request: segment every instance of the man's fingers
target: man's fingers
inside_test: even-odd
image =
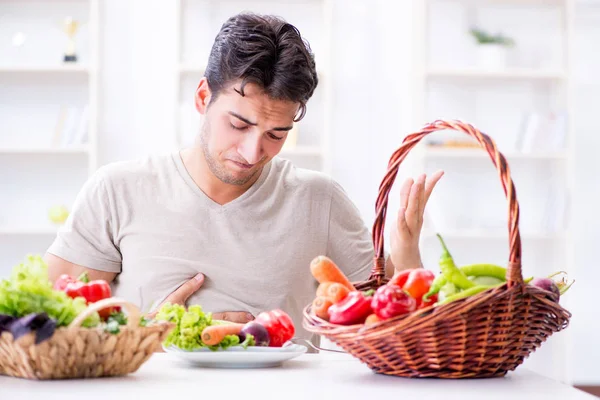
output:
[[[408,205],[406,209],[405,217],[408,228],[411,230],[411,234],[416,234],[410,229],[418,229],[419,221],[421,217],[419,214],[420,206],[423,200],[424,190],[425,174],[419,176],[414,184],[411,189],[409,197]]]
[[[406,216],[406,209],[402,207],[401,207],[398,214],[397,223],[397,230],[399,234],[403,240],[408,240],[410,237],[410,231],[407,225]]]
[[[212,320],[220,320],[238,323],[246,323],[251,321],[255,319],[255,318],[251,313],[247,312],[218,312],[212,314]]]
[[[408,178],[403,184],[400,191],[400,207],[406,209],[408,205],[409,195],[414,182],[412,178]]]
[[[205,277],[201,272],[193,278],[184,283],[165,299],[164,303],[169,302],[173,304],[179,304],[184,305],[188,298],[201,288],[204,282]]]
[[[440,170],[439,170],[432,175],[428,178],[425,187],[425,202],[426,204],[435,186],[444,174],[444,171]]]

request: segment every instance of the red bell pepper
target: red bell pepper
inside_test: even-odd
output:
[[[420,309],[428,307],[434,304],[438,301],[438,295],[436,292],[436,294],[429,296],[430,297],[426,300],[424,300],[421,298],[417,303],[417,309]]]
[[[111,289],[109,283],[103,280],[96,280],[90,281],[86,272],[85,272],[77,279],[65,274],[61,275],[56,281],[54,285],[54,289],[64,291],[71,298],[83,297],[88,304],[96,302],[103,299],[111,297]],[[120,307],[114,307],[101,310],[99,313],[100,317],[105,320],[109,317],[112,312],[120,311]]]
[[[269,347],[281,347],[295,335],[295,328],[292,320],[287,313],[279,309],[276,309],[268,312],[262,312],[256,317],[254,321],[264,326],[268,332],[270,340]]]
[[[393,277],[389,282],[388,284],[390,285],[394,285],[398,286],[402,288],[406,282],[408,278],[410,273],[416,269],[407,269],[399,272],[396,272]]]
[[[334,324],[349,325],[363,323],[370,314],[372,314],[371,303],[371,298],[359,291],[352,291],[340,302],[329,307],[328,311],[329,317],[329,321]]]
[[[407,269],[397,273],[394,276],[387,285],[394,285],[399,287],[405,291],[416,300],[418,308],[421,308],[422,300],[423,295],[428,292],[435,277],[432,271],[422,268]],[[430,301],[423,303],[427,306],[432,304],[437,300],[433,298],[433,303]]]
[[[379,318],[384,319],[392,318],[396,316],[407,314],[413,312],[417,307],[415,299],[398,286],[394,285],[384,285],[379,288],[373,297],[371,304],[373,311]]]
[[[422,300],[422,296],[428,292],[430,287],[432,283],[435,278],[434,274],[429,270],[422,268],[418,268],[410,272],[407,279],[402,288],[404,290],[414,298],[420,304]]]

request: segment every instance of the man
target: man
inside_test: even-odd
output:
[[[351,280],[366,279],[371,268],[374,252],[371,237],[356,208],[336,182],[321,173],[300,169],[277,157],[293,124],[304,116],[306,105],[318,83],[313,55],[295,27],[275,17],[240,14],[229,19],[216,37],[205,73],[195,93],[195,106],[206,120],[195,146],[169,155],[116,163],[100,168],[88,181],[78,196],[69,219],[48,250],[46,257],[52,280],[64,272],[75,276],[87,270],[91,279],[104,279],[113,283],[114,295],[128,299],[147,312],[153,312],[166,301],[183,304],[199,304],[217,318],[245,322],[262,311],[280,308],[292,315],[299,336],[309,337],[301,328],[302,308],[314,298],[316,285],[309,268],[310,260],[319,255],[327,255],[335,261]],[[421,265],[418,243],[425,203],[441,174],[437,173],[426,182],[425,175],[404,184],[397,228],[392,229],[391,254],[387,265],[390,272]]]

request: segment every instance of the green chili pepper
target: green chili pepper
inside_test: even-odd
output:
[[[439,262],[442,274],[447,280],[455,285],[460,289],[468,289],[473,287],[476,285],[471,281],[470,281],[464,273],[457,267],[444,242],[440,234],[436,234],[442,244],[443,252]]]
[[[494,285],[502,283],[504,283],[504,280],[499,279],[495,277],[485,276],[474,276],[468,278],[477,285]]]
[[[434,295],[438,293],[441,289],[447,282],[447,281],[446,277],[442,274],[441,274],[436,277],[432,283],[428,292],[422,297],[423,301],[426,301],[429,297]]]
[[[459,267],[460,270],[468,277],[491,277],[499,279],[504,282],[506,279],[506,268],[498,265],[481,263],[483,264],[472,264]],[[432,283],[430,289],[423,297],[425,300],[439,292],[444,285],[448,282],[444,274],[439,274]],[[479,284],[475,278],[474,285]],[[534,278],[529,278],[530,280]]]
[[[491,264],[473,264],[469,265],[461,266],[460,269],[465,275],[470,276],[475,276],[479,277],[484,276],[497,278],[503,281],[507,280],[506,279],[506,268],[497,265]]]
[[[478,285],[462,291],[455,294],[449,296],[444,299],[436,304],[437,306],[446,304],[459,299],[466,298],[484,291],[491,288],[495,287],[500,285]]]

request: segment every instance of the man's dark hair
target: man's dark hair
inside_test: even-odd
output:
[[[209,87],[215,100],[224,86],[240,78],[242,82],[240,93],[243,97],[245,85],[250,82],[258,85],[273,99],[290,101],[300,103],[300,115],[296,120],[302,119],[306,112],[306,103],[313,94],[318,82],[314,58],[309,43],[304,40],[297,28],[278,17],[251,13],[243,13],[232,17],[223,24],[213,44],[205,73]]]

